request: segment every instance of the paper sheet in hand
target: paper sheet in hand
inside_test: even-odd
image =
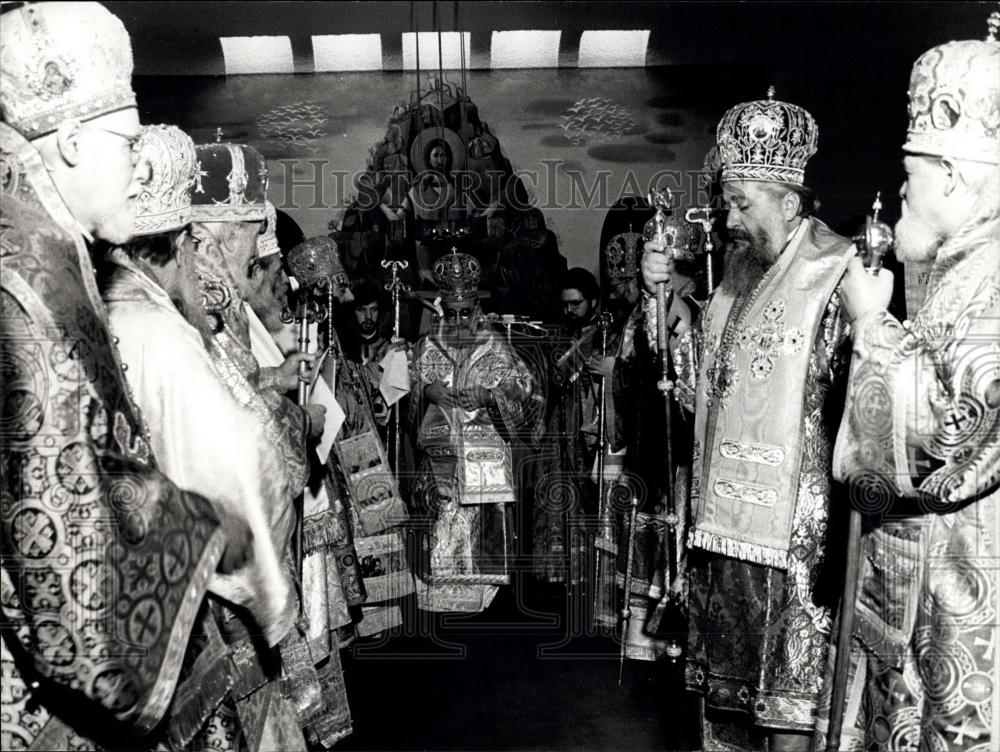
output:
[[[311,394],[320,378],[320,377],[325,360],[330,351],[330,348],[325,348],[319,355],[312,365],[310,388],[310,394]],[[334,383],[336,383],[335,378],[335,371],[336,365],[333,363],[334,373]]]
[[[331,390],[324,379],[318,378],[314,385],[309,400],[310,404],[323,405],[326,409],[324,430],[316,449],[321,462],[325,462],[336,437],[345,420],[346,416]]]
[[[382,370],[382,375],[379,386],[381,394],[387,405],[391,407],[410,391],[408,361],[407,353],[400,349],[390,349],[380,363]]]

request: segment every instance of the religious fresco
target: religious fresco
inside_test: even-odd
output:
[[[706,153],[713,144],[716,118],[743,92],[755,92],[767,77],[745,66],[737,71],[716,68],[550,69],[467,72],[467,88],[483,124],[496,139],[513,172],[519,176],[529,203],[540,208],[569,265],[597,270],[600,232],[606,210],[623,195],[644,194],[657,173],[671,171],[657,180],[684,194],[680,202],[687,204]],[[177,122],[200,143],[221,138],[251,144],[266,156],[270,165],[269,198],[298,222],[308,237],[342,225],[346,208],[359,192],[353,181],[371,164],[373,147],[384,141],[395,107],[409,101],[417,80],[413,74],[375,72],[371,73],[210,77],[137,77],[144,122]],[[445,73],[445,82],[455,84],[461,75]],[[426,90],[431,79],[425,74],[421,89]]]

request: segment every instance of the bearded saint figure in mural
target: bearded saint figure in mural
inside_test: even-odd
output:
[[[526,434],[533,434],[539,417],[536,388],[529,370],[507,343],[485,320],[479,305],[480,265],[473,257],[453,251],[434,264],[434,278],[440,292],[443,311],[437,330],[416,342],[412,363],[410,425],[415,427],[418,466],[412,494],[415,528],[419,542],[417,596],[420,609],[435,611],[479,612],[489,606],[500,586],[510,584],[514,535],[511,505],[517,501],[510,444]]]

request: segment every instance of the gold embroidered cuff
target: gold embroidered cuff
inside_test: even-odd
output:
[[[647,336],[647,340],[651,349],[658,352],[658,321],[657,302],[655,296],[644,290],[642,292],[642,305],[643,315]]]

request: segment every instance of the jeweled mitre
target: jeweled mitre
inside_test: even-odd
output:
[[[287,261],[290,272],[301,286],[325,285],[339,277],[346,284],[347,276],[341,260],[337,243],[328,236],[320,236],[304,240],[289,251]]]
[[[89,2],[29,3],[4,13],[0,22],[0,112],[4,121],[30,140],[56,130],[65,119],[87,120],[137,105],[131,85],[133,62],[129,36],[119,19],[97,3]]]
[[[441,295],[442,299],[456,301],[478,298],[478,290],[481,277],[481,266],[477,259],[470,255],[454,251],[444,256],[435,263],[432,270],[433,279]]]
[[[270,201],[266,201],[265,218],[266,225],[262,234],[257,237],[257,254],[259,258],[263,258],[280,253],[276,232],[277,226],[277,221],[276,208]]]
[[[818,127],[812,116],[804,108],[774,99],[774,89],[770,87],[767,99],[739,104],[726,112],[717,127],[717,141],[723,182],[740,180],[785,183],[803,186],[806,163],[817,151]]]
[[[194,188],[192,195],[193,211],[193,221],[204,222],[220,222],[261,221],[266,218],[266,194],[268,182],[268,172],[265,159],[255,148],[246,145],[227,143],[213,143],[196,146],[197,158]]]
[[[994,38],[995,30],[986,41],[970,40],[949,42],[931,49],[918,58],[912,69],[909,88],[909,122],[904,151],[937,156],[945,156],[1000,165],[1000,43]],[[991,18],[992,26],[997,24],[997,18]]]
[[[605,248],[605,269],[606,275],[610,280],[629,279],[635,279],[638,271],[638,262],[641,251],[642,235],[634,232],[627,232],[615,235],[609,241]]]
[[[177,127],[166,125],[143,126],[139,143],[139,160],[148,164],[150,171],[150,178],[137,198],[136,213],[132,228],[132,235],[145,235],[177,229],[185,226],[191,221],[192,209],[191,195],[194,179],[196,160],[195,146],[191,138]]]

